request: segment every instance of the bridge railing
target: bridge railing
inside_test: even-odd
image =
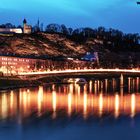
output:
[[[112,73],[110,72],[119,73],[140,73],[140,69],[105,69],[99,68],[101,69],[82,69],[78,70],[74,69],[75,70],[70,69],[64,70],[57,70],[49,71],[45,71],[39,72],[41,71],[31,72],[25,72],[27,73],[22,72],[17,75],[34,75],[49,74],[61,74],[66,73],[64,74],[71,73],[89,73],[87,72],[94,73],[98,73],[96,72],[103,73]]]

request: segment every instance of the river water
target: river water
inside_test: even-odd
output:
[[[125,78],[121,77],[122,78],[97,79],[93,79],[89,80],[86,84],[76,84],[76,82],[69,84],[47,84],[43,86],[26,88],[17,89],[13,90],[1,91],[0,96],[0,140],[67,140],[88,140],[92,139],[97,140],[140,140],[140,77],[129,77]]]

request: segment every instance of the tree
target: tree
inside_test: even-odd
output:
[[[0,25],[0,28],[16,28],[16,26],[10,23],[8,23]]]
[[[89,37],[93,37],[95,34],[94,30],[91,28],[88,27],[84,28],[82,32],[83,36],[89,38]]]
[[[43,32],[44,30],[44,28],[43,30],[44,26],[42,22],[40,26],[40,31]]]
[[[64,35],[68,35],[69,33],[67,27],[63,24],[61,26],[61,30],[63,31],[61,31]]]
[[[10,23],[6,23],[5,26],[7,28],[15,28],[15,25],[13,25]]]
[[[66,29],[68,30],[68,34],[71,35],[72,35],[73,31],[73,29],[71,28]]]
[[[36,25],[33,27],[32,28],[33,32],[40,32],[40,28]]]
[[[47,26],[45,30],[46,32],[53,33],[61,33],[62,31],[62,29],[60,25],[56,24],[51,24],[47,25]]]

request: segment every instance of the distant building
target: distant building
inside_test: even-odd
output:
[[[98,58],[97,53],[93,53],[87,52],[85,56],[81,58],[83,59],[82,60],[90,61],[94,61],[97,60],[97,56]]]
[[[30,72],[36,70],[41,70],[45,68],[45,60],[36,59],[24,58],[16,57],[4,56],[0,56],[0,72],[3,72],[4,74],[8,73],[7,74],[13,73],[11,74],[16,74],[20,72]]]
[[[5,26],[4,27],[0,27],[0,34],[23,34],[21,33],[27,34],[31,34],[32,32],[32,26],[31,25],[27,25],[27,22],[25,18],[23,21],[23,28],[21,27],[17,28],[16,29],[14,25],[13,27],[11,23],[5,24]]]
[[[32,26],[31,25],[27,25],[27,22],[25,18],[23,21],[23,33],[26,34],[31,34],[32,32]]]
[[[87,52],[87,54],[83,57],[80,59],[87,61],[91,61],[92,63],[92,61],[97,63],[98,67],[99,65],[99,59],[98,52],[94,52],[94,53]]]
[[[22,34],[23,33],[21,28],[0,28],[0,33],[6,33],[4,34],[9,33],[7,34],[11,33]]]

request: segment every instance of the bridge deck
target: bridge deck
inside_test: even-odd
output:
[[[19,76],[20,76],[24,75],[22,76],[29,75],[27,76],[34,75],[54,75],[59,74],[57,75],[62,74],[72,74],[85,73],[83,74],[90,73],[123,73],[121,74],[125,73],[123,74],[127,73],[131,73],[140,74],[140,70],[136,70],[134,69],[130,70],[126,69],[90,69],[86,70],[87,69],[83,70],[69,70],[55,71],[51,71],[37,72],[22,73],[19,74]]]
[[[133,70],[135,69],[131,70],[125,69],[126,70],[122,69],[90,69],[86,70],[86,69],[84,70],[70,70],[54,71],[37,72],[24,73],[20,73],[18,76],[22,78],[33,80],[38,80],[44,78],[56,78],[60,79],[67,78],[85,78],[93,76],[91,77],[96,77],[113,76],[120,76],[121,74],[131,76],[140,76],[140,70]]]

